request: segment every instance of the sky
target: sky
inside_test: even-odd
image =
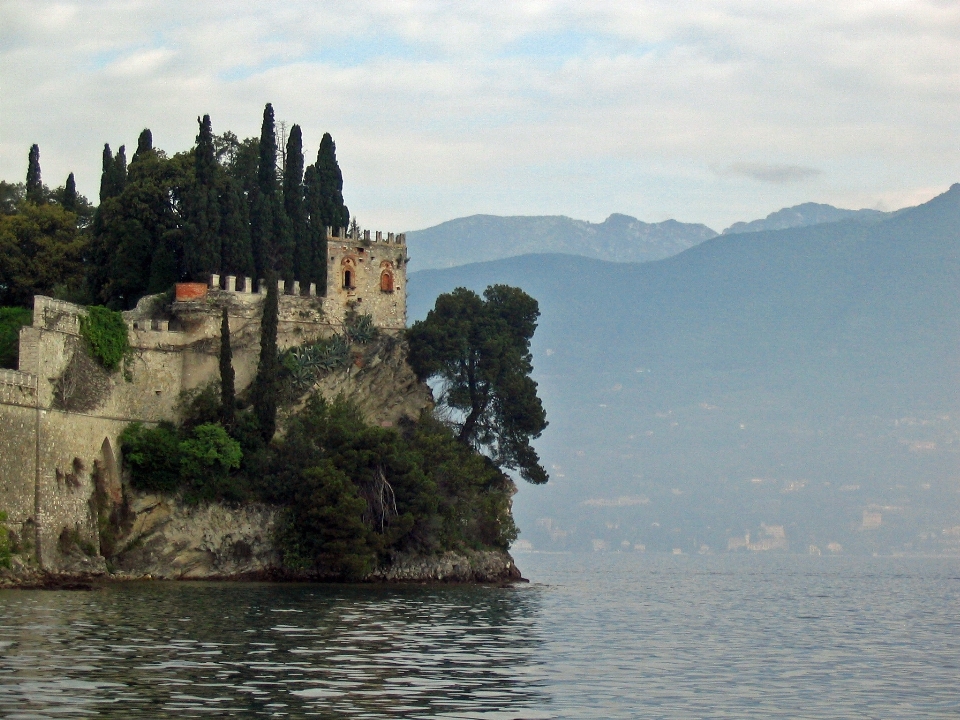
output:
[[[55,187],[73,170],[81,192],[96,200],[102,143],[134,149],[140,129],[150,127],[156,145],[171,153],[190,148],[197,134],[196,117],[209,112],[215,131],[257,136],[264,104],[272,101],[278,120],[301,124],[309,163],[325,131],[333,135],[344,176],[346,202],[363,227],[397,231],[418,229],[470,214],[561,215],[598,222],[618,211],[652,223],[670,218],[721,228],[805,201],[890,210],[923,202],[960,180],[960,2],[930,0],[726,0],[548,1],[313,0],[200,2],[132,0],[69,2],[0,0],[0,180],[23,180],[30,144],[39,143],[44,182]]]

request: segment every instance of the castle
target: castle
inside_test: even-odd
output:
[[[21,328],[18,370],[0,370],[0,509],[8,514],[7,524],[22,547],[30,547],[40,566],[54,570],[62,568],[64,541],[99,552],[99,503],[119,501],[121,494],[118,436],[130,422],[179,421],[178,401],[183,393],[219,378],[218,354],[222,311],[227,309],[238,392],[247,387],[255,375],[259,352],[260,323],[266,287],[261,279],[255,289],[251,278],[213,275],[209,284],[179,284],[172,300],[164,295],[144,297],[134,310],[123,313],[133,353],[123,372],[108,373],[87,355],[81,340],[79,318],[87,312],[83,307],[36,295],[32,325]],[[340,332],[349,311],[372,316],[374,325],[386,334],[398,333],[406,324],[406,247],[404,234],[352,233],[327,229],[327,286],[324,294],[295,282],[289,288],[279,281],[278,347],[282,350]]]

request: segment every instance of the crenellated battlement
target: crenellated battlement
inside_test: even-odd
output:
[[[28,388],[36,391],[38,384],[38,379],[36,375],[8,369],[0,369],[0,385],[24,388]]]

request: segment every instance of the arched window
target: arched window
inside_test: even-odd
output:
[[[353,290],[355,287],[356,275],[356,267],[354,258],[350,257],[346,257],[341,261],[342,275],[342,288],[349,290]]]
[[[394,281],[392,273],[386,270],[382,272],[381,277],[380,288],[382,292],[389,293],[394,292]]]

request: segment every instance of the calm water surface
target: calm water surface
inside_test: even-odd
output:
[[[960,718],[960,569],[956,560],[851,559],[790,557],[522,554],[517,559],[532,584],[515,588],[274,586],[254,584],[127,584],[86,592],[0,591],[0,717],[12,718],[328,717],[332,718]]]

